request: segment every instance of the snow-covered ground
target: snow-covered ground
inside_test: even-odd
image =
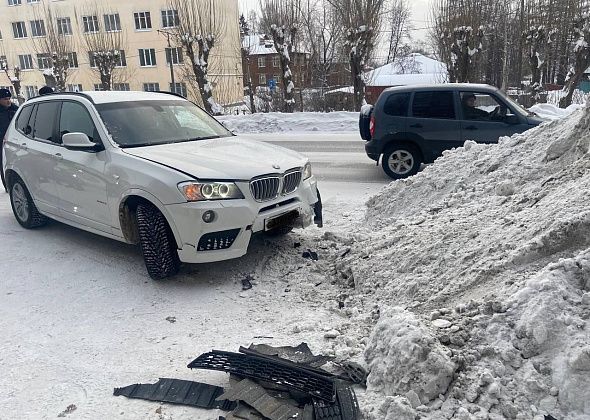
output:
[[[326,224],[324,229],[313,228],[278,239],[255,238],[247,256],[234,261],[186,267],[179,277],[163,283],[148,280],[138,249],[54,223],[40,230],[23,231],[12,217],[7,195],[0,192],[0,270],[2,277],[0,300],[0,357],[3,368],[0,385],[0,418],[36,419],[53,418],[74,403],[77,408],[69,418],[182,419],[215,419],[221,413],[112,397],[112,387],[170,377],[225,384],[226,375],[203,371],[190,372],[185,366],[194,356],[211,349],[234,350],[253,341],[279,345],[309,343],[314,352],[360,362],[369,369],[368,388],[357,393],[367,420],[512,419],[544,420],[546,413],[560,420],[590,419],[590,109],[584,109],[493,145],[468,144],[446,154],[412,178],[382,185],[331,181],[322,185]],[[241,291],[241,279],[248,273],[256,277],[253,289]],[[319,253],[317,263],[300,257],[307,247]],[[310,133],[309,141],[322,139],[315,133]]]

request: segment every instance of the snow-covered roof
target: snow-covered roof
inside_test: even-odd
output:
[[[254,35],[249,35],[245,36],[242,40],[242,48],[249,50],[249,55],[257,55],[278,54],[271,39],[265,39],[265,34],[256,34]],[[299,48],[295,48],[295,52],[301,53],[308,52],[303,49]]]
[[[399,86],[415,84],[429,84],[444,83],[448,81],[448,75],[445,64],[421,54],[415,53],[410,55],[407,59],[390,63],[371,71],[365,73],[364,77],[368,86]]]
[[[347,93],[351,94],[354,93],[354,87],[352,86],[348,86],[340,88],[339,88],[328,91],[326,94],[343,93]]]

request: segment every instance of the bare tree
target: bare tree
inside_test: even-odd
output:
[[[291,68],[291,57],[293,53],[299,33],[301,21],[301,0],[260,0],[260,6],[262,13],[262,26],[265,30],[269,31],[275,48],[279,55],[279,59],[282,72],[281,78],[285,112],[293,112],[295,108],[295,101],[294,94],[295,87],[293,74]]]
[[[70,70],[70,56],[76,49],[75,39],[72,35],[71,21],[67,18],[59,18],[50,5],[46,5],[35,16],[36,20],[31,23],[39,35],[33,38],[33,46],[36,53],[40,66],[45,67],[43,73],[46,83],[57,91],[65,91],[66,85]]]
[[[547,66],[547,59],[546,54],[549,46],[554,39],[557,32],[556,30],[549,30],[543,25],[531,26],[527,31],[523,33],[524,43],[527,48],[528,63],[532,74],[530,89],[533,102],[537,102],[540,98],[540,93],[543,89],[542,82],[543,69]]]
[[[242,14],[239,21],[240,23],[241,47],[242,60],[245,82],[247,88],[250,101],[250,113],[256,113],[256,108],[250,68],[251,60],[251,49],[258,36],[251,33],[248,21],[245,18]]]
[[[15,95],[20,105],[26,101],[21,93],[20,68],[16,65],[12,68],[13,73],[12,77],[9,72],[10,70],[7,60],[4,57],[0,62],[0,70],[5,72],[6,76],[10,82],[14,90]]]
[[[168,5],[169,9],[176,11],[178,18],[175,26],[168,30],[175,38],[177,43],[181,45],[190,62],[191,76],[189,80],[196,82],[203,105],[207,112],[216,115],[221,114],[223,109],[216,101],[213,95],[213,88],[208,76],[210,55],[212,50],[220,40],[220,36],[224,31],[225,21],[217,7],[215,0],[169,0]]]
[[[410,23],[411,13],[409,5],[406,0],[391,0],[390,4],[387,5],[388,10],[385,18],[388,29],[388,52],[386,62],[387,63],[394,61],[401,52],[403,56],[404,41],[409,39],[411,27]]]
[[[354,89],[354,102],[355,110],[359,111],[364,102],[365,88],[365,83],[363,79],[363,73],[366,63],[369,59],[374,51],[377,37],[382,23],[385,0],[329,0],[332,5],[339,11],[346,31],[346,35],[345,48],[348,54],[351,71],[352,82]]]
[[[125,66],[124,50],[126,43],[126,38],[125,33],[115,28],[99,28],[99,18],[108,13],[98,7],[83,9],[83,19],[86,19],[86,26],[90,22],[95,22],[91,25],[96,25],[96,28],[92,27],[85,27],[83,37],[83,47],[89,58],[91,68],[99,75],[100,80],[101,90],[109,91],[113,89],[113,83],[119,68]]]
[[[565,96],[561,98],[559,106],[563,108],[571,105],[573,93],[578,85],[585,71],[590,65],[590,15],[585,15],[574,22],[574,32],[576,35],[574,50],[575,58],[573,65],[568,74],[564,88]]]
[[[326,90],[330,87],[329,79],[332,74],[342,69],[335,69],[337,63],[343,61],[344,28],[341,20],[341,16],[328,0],[307,0],[303,6],[302,15],[302,43],[306,50],[310,52],[310,58],[312,86],[320,89],[320,99],[324,96]]]

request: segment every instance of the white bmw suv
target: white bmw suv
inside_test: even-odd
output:
[[[305,228],[314,221],[321,224],[321,201],[308,159],[298,153],[281,147],[237,137],[197,106],[177,95],[160,92],[89,92],[52,94],[28,100],[16,114],[4,138],[4,171],[15,217],[24,228],[42,226],[49,218],[126,243],[140,244],[149,276],[157,280],[176,274],[181,262],[192,263],[210,262],[240,257],[245,254],[252,234],[257,232],[286,233],[294,227]]]

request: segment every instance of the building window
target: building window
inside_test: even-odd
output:
[[[274,68],[278,68],[280,64],[279,59],[279,57],[278,56],[274,56],[272,59],[272,64]]]
[[[175,27],[179,25],[178,11],[176,10],[163,10],[161,11],[162,21],[162,27],[165,28]]]
[[[48,69],[52,67],[52,61],[50,55],[46,53],[42,54],[37,54],[38,66],[39,69]]]
[[[94,51],[90,51],[88,52],[89,60],[89,65],[91,68],[95,68],[97,67],[95,57],[95,53]]]
[[[105,31],[109,32],[120,31],[121,31],[121,27],[119,14],[118,13],[114,14],[104,14]]]
[[[5,55],[1,55],[3,56],[0,56],[0,70],[3,70],[8,69],[8,65],[6,56]]]
[[[72,32],[71,21],[69,17],[64,17],[66,18],[57,18],[57,22],[58,32],[59,35],[72,35]]]
[[[113,86],[113,90],[116,91],[130,91],[130,87],[129,83],[114,83]]]
[[[99,28],[98,17],[96,16],[84,16],[82,17],[83,21],[83,29],[84,33],[94,33],[99,32]]]
[[[145,67],[152,66],[156,66],[156,60],[155,49],[139,49],[140,66]]]
[[[24,86],[27,99],[30,99],[34,97],[38,96],[38,90],[37,86]]]
[[[79,67],[77,57],[77,53],[75,52],[69,52],[68,55],[68,59],[69,67],[72,68],[77,68]]]
[[[102,87],[102,84],[94,84],[94,91],[102,91],[106,90]]]
[[[116,67],[126,67],[126,58],[125,51],[123,50],[119,50],[119,59],[117,64]]]
[[[259,74],[259,85],[266,85],[266,75],[264,74]]]
[[[41,1],[39,0],[27,0],[27,3],[30,4],[34,3],[38,3]]]
[[[160,90],[159,85],[159,83],[154,82],[150,82],[148,83],[144,83],[143,86],[143,90],[146,91],[158,91]]]
[[[33,64],[32,57],[29,53],[28,55],[19,55],[18,57],[21,70],[24,70],[33,69]]]
[[[15,40],[16,39],[21,38],[25,38],[27,37],[27,33],[26,29],[25,22],[21,21],[22,22],[13,22],[12,25]]]
[[[170,89],[169,90],[174,93],[182,95],[183,97],[187,97],[187,88],[185,83],[177,83],[179,82],[172,84],[171,82],[169,85]]]
[[[264,68],[265,66],[265,61],[266,61],[264,56],[260,56],[262,57],[258,57],[258,67],[260,68]]]
[[[170,62],[172,62],[172,64],[179,64],[183,63],[183,57],[182,50],[181,46],[176,48],[167,48],[165,49],[166,55],[166,62],[169,66]]]
[[[32,20],[34,21],[30,21],[31,32],[33,37],[39,37],[46,36],[46,32],[43,20]]]
[[[67,87],[67,91],[72,92],[79,92],[83,91],[82,85],[80,84],[68,84]]]
[[[135,26],[136,30],[147,30],[152,29],[150,11],[145,11],[147,12],[138,12],[134,13]]]
[[[21,4],[21,0],[8,0],[8,5],[11,6],[19,5]]]

